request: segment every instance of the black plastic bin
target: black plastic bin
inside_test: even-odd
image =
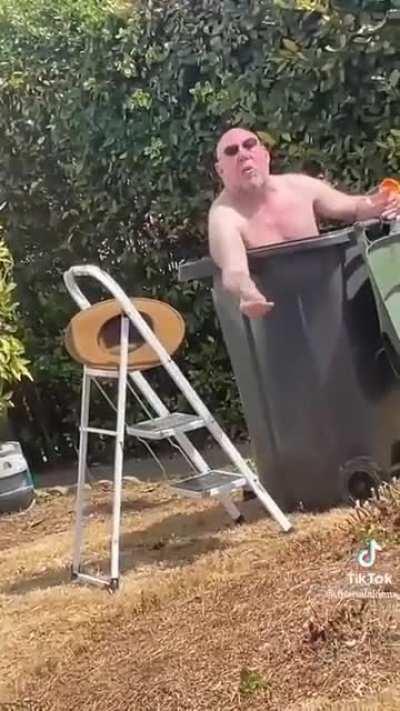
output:
[[[350,228],[307,239],[248,251],[251,274],[261,290],[276,303],[273,311],[261,319],[251,320],[241,315],[237,300],[222,288],[219,271],[210,258],[180,265],[179,280],[212,278],[214,303],[240,394],[258,472],[261,480],[280,506],[287,511],[297,509],[320,510],[342,503],[367,498],[378,483],[389,478],[400,460],[400,383],[391,369],[384,349],[372,290],[360,249]]]

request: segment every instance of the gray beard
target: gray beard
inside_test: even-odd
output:
[[[267,183],[267,179],[263,176],[258,174],[251,179],[247,184],[240,187],[239,192],[246,195],[256,193],[265,190]]]

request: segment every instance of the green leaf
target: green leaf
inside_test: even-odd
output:
[[[269,133],[265,131],[257,131],[257,135],[258,135],[260,139],[266,146],[271,147],[275,146],[277,142],[275,138]]]
[[[286,49],[290,51],[290,52],[297,53],[301,50],[300,49],[296,43],[294,41],[287,38],[282,38],[282,43],[285,48]]]

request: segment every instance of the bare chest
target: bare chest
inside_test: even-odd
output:
[[[243,238],[248,248],[274,243],[314,236],[319,232],[315,217],[312,200],[308,199],[305,195],[299,195],[294,191],[288,190],[271,198],[258,209],[243,216],[242,229]]]

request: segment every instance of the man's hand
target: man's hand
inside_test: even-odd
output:
[[[222,279],[223,287],[229,292],[239,298],[241,312],[250,318],[258,318],[263,316],[273,309],[274,303],[267,300],[263,294],[258,289],[256,285],[248,273],[242,271],[232,270],[227,270],[222,272]]]
[[[248,285],[240,290],[240,309],[242,313],[250,318],[259,318],[270,312],[274,306],[274,303],[266,299],[253,283]]]
[[[357,220],[365,220],[377,218],[381,218],[387,220],[393,220],[400,216],[400,194],[385,192],[387,191],[380,191],[370,196],[359,198],[359,202],[357,206],[356,217]]]

